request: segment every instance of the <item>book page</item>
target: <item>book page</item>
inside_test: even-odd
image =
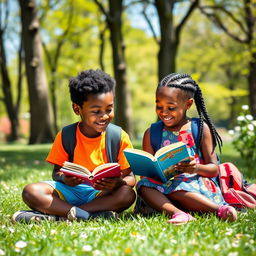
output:
[[[138,149],[134,149],[128,148],[130,149],[126,149],[123,151],[133,153],[135,154],[144,156],[152,160],[152,161],[156,161],[155,155],[154,157],[152,154],[151,154],[145,151]]]
[[[76,171],[78,171],[86,174],[90,176],[91,174],[91,172],[85,167],[71,162],[65,161],[63,167],[71,170],[75,172]]]
[[[105,163],[107,164],[103,164],[101,165],[96,167],[92,172],[93,175],[97,174],[97,173],[110,168],[111,167],[117,166],[120,164],[116,163]]]
[[[183,143],[184,142],[176,142],[178,143],[174,143],[161,148],[155,153],[155,157],[157,158],[162,155],[166,153],[167,152],[171,151],[176,148],[178,148],[187,144]]]

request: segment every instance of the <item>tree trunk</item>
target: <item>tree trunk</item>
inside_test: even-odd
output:
[[[179,24],[174,24],[174,4],[179,1],[168,0],[155,0],[154,4],[157,10],[158,15],[159,19],[161,39],[159,43],[158,62],[158,75],[159,81],[167,75],[176,71],[176,59],[178,51],[180,40],[180,36],[182,29],[186,23],[192,13],[198,4],[198,0],[190,1],[190,6],[181,20]]]
[[[125,56],[125,47],[122,34],[122,22],[121,18],[123,6],[123,1],[109,0],[109,11],[108,24],[110,31],[110,37],[112,50],[113,62],[114,75],[116,80],[116,95],[115,99],[116,103],[115,113],[115,123],[122,127],[130,136],[132,136],[131,117],[131,103],[127,86],[127,78]]]
[[[39,23],[36,10],[36,5],[35,0],[19,0],[21,11],[22,31],[22,35],[24,44],[25,58],[26,74],[28,85],[30,109],[31,118],[30,123],[30,133],[29,144],[52,142],[54,138],[53,127],[53,114],[49,99],[47,82],[42,57],[42,47],[39,32]]]
[[[14,141],[18,139],[19,137],[19,124],[18,113],[19,112],[15,111],[15,106],[13,101],[13,97],[11,89],[11,83],[8,72],[6,62],[6,53],[3,42],[3,31],[0,31],[0,65],[2,82],[3,92],[3,99],[11,125],[11,133],[7,139],[9,141]]]
[[[256,53],[252,53],[252,57],[250,62],[249,63],[249,70],[248,79],[249,95],[249,99],[251,112],[255,120],[256,118]]]

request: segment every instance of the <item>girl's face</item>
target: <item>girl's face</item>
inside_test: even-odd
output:
[[[114,117],[114,99],[113,92],[107,92],[109,93],[95,94],[90,94],[87,99],[88,100],[83,103],[82,107],[74,103],[73,108],[74,112],[81,117],[81,130],[84,135],[88,137],[95,137],[100,136],[101,132],[105,131],[108,125]]]
[[[177,88],[165,87],[161,87],[157,90],[156,95],[156,112],[158,116],[164,123],[164,124],[167,128],[180,129],[186,122],[187,117],[186,116],[186,111],[190,108],[193,103],[193,99],[192,98],[188,99],[185,97],[184,93],[181,89]]]

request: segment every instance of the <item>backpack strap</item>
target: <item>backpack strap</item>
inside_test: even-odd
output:
[[[161,145],[162,135],[163,123],[162,121],[158,121],[158,122],[151,124],[150,129],[150,139],[151,145],[155,153],[159,148],[160,150]]]
[[[106,150],[108,162],[117,162],[118,160],[118,155],[120,147],[121,133],[121,127],[115,125],[110,123],[107,128],[106,131]],[[69,157],[69,162],[73,162],[74,155],[74,151],[76,144],[76,130],[78,122],[65,126],[62,130],[62,144],[64,149],[67,153]]]
[[[198,118],[192,118],[191,123],[192,136],[193,136],[195,143],[199,150],[199,141],[200,125],[200,119]]]
[[[111,123],[107,126],[106,133],[106,150],[108,162],[118,162],[118,156],[120,148],[121,134],[121,127],[118,126]]]
[[[78,122],[77,122],[75,123],[74,123],[64,127],[62,130],[62,144],[64,149],[68,155],[69,157],[69,161],[73,163],[74,151],[76,144],[76,130]]]

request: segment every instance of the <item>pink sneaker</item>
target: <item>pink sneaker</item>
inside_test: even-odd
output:
[[[234,207],[227,205],[223,205],[218,208],[218,214],[219,218],[223,220],[227,220],[232,222],[237,220],[237,213]]]
[[[173,214],[172,218],[167,221],[167,222],[172,224],[175,225],[180,225],[188,223],[188,222],[196,220],[194,217],[187,213],[183,212],[180,212]]]

